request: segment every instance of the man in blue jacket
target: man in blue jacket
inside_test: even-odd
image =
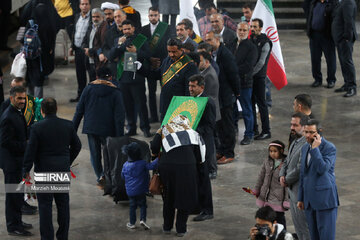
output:
[[[104,145],[106,137],[118,137],[124,135],[124,121],[125,117],[124,112],[124,106],[122,96],[120,91],[115,84],[111,82],[112,78],[111,69],[104,67],[97,70],[97,75],[98,79],[90,83],[84,90],[77,106],[73,121],[76,132],[81,120],[84,116],[83,133],[88,135],[88,139],[90,152],[90,159],[96,175],[99,187],[104,188],[105,182],[103,167],[101,161],[101,145]]]
[[[298,208],[304,210],[307,220],[311,237],[312,240],[335,240],[335,235],[337,212],[339,202],[335,177],[334,170],[336,159],[336,149],[334,145],[320,136],[320,123],[316,120],[312,119],[307,122],[304,130],[305,136],[308,143],[303,146],[301,152],[301,157],[300,184],[298,192]]]

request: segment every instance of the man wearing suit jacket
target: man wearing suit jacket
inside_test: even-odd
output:
[[[70,172],[70,167],[73,162],[81,150],[81,142],[77,135],[72,122],[64,119],[56,117],[57,107],[56,100],[52,98],[45,98],[41,104],[41,112],[45,118],[32,126],[30,133],[30,139],[25,153],[23,171],[25,177],[29,179],[29,173],[34,163],[34,172]],[[70,218],[69,197],[69,193],[37,193],[37,197],[39,205],[40,225],[40,229],[41,239],[54,239],[54,231],[52,221],[52,203],[54,198],[58,211],[58,220],[59,228],[56,234],[57,239],[68,239],[69,222]]]
[[[194,47],[196,52],[198,46],[198,42],[197,44],[194,40],[192,40],[188,33],[187,29],[186,28],[186,24],[183,22],[181,22],[176,25],[176,32],[177,38],[181,40],[182,44],[189,43],[191,43]]]
[[[310,235],[304,211],[297,209],[298,194],[300,171],[300,166],[301,160],[300,153],[302,148],[306,143],[306,139],[303,134],[305,125],[310,117],[302,113],[298,112],[292,115],[291,122],[291,135],[292,139],[294,139],[290,146],[288,154],[281,169],[279,174],[280,178],[280,182],[283,187],[287,187],[290,200],[290,209],[292,218],[298,238],[301,240],[310,240]]]
[[[81,12],[75,16],[73,38],[72,45],[69,51],[71,56],[75,51],[75,60],[76,74],[78,86],[77,97],[69,100],[72,102],[78,102],[83,90],[86,86],[87,82],[86,63],[86,57],[84,49],[82,48],[82,44],[86,34],[89,28],[92,29],[92,19],[90,9],[91,8],[89,0],[81,0],[79,5]]]
[[[198,126],[196,130],[198,132],[205,142],[206,150],[205,163],[198,165],[199,185],[199,202],[201,213],[192,220],[196,221],[202,221],[214,218],[213,217],[213,206],[211,185],[209,173],[209,167],[215,164],[216,166],[215,149],[214,134],[216,118],[216,111],[215,104],[212,98],[208,98],[208,101],[201,119]],[[196,97],[207,97],[204,93],[205,84],[205,80],[203,76],[197,74],[189,77],[189,91],[191,96]]]
[[[211,15],[210,19],[213,31],[218,34],[220,34],[222,38],[222,42],[223,42],[225,46],[229,48],[230,45],[235,41],[236,37],[236,33],[232,30],[224,26],[224,21],[223,17],[220,13],[216,13]]]
[[[181,51],[182,44],[180,40],[176,38],[170,38],[167,42],[168,57],[165,58],[160,68],[157,72],[161,78],[161,87],[162,85],[160,96],[160,110],[161,122],[165,116],[167,110],[173,96],[188,96],[189,94],[188,81],[189,77],[198,73],[198,70],[193,61],[190,57],[183,53],[182,49]]]
[[[158,115],[158,111],[156,101],[156,93],[158,76],[154,70],[159,68],[162,62],[167,56],[167,52],[166,43],[169,38],[169,29],[168,27],[163,35],[159,35],[159,39],[157,41],[157,34],[156,30],[160,30],[159,24],[161,25],[165,23],[160,23],[160,14],[158,8],[150,6],[148,16],[150,23],[142,27],[141,33],[147,37],[150,47],[151,55],[150,59],[151,65],[151,69],[147,79],[149,95],[148,94],[149,101],[150,117],[149,122],[151,123],[159,121]]]
[[[340,88],[335,90],[335,92],[346,92],[344,97],[350,97],[356,95],[356,76],[355,69],[352,57],[353,47],[354,43],[357,38],[357,33],[355,23],[356,18],[357,8],[356,4],[354,0],[343,0],[335,7],[333,20],[331,28],[332,36],[338,51],[338,55],[345,84]]]
[[[320,136],[320,123],[316,120],[312,119],[306,123],[304,131],[307,143],[302,147],[301,154],[301,159],[300,182],[298,196],[298,201],[297,205],[299,209],[305,210],[305,213],[311,237],[312,240],[335,240],[336,224],[337,213],[339,202],[334,170],[336,159],[336,149],[334,145]]]
[[[205,41],[213,46],[213,56],[219,67],[219,102],[220,106],[221,120],[216,123],[216,128],[220,143],[217,146],[217,152],[218,164],[226,164],[232,162],[234,159],[234,150],[236,141],[235,136],[235,129],[233,121],[233,104],[235,101],[235,96],[240,96],[240,81],[236,64],[235,59],[233,55],[228,48],[226,48],[220,40],[221,36],[213,31],[209,31],[205,37]]]
[[[22,171],[24,154],[27,144],[28,135],[27,134],[27,125],[24,116],[20,110],[24,108],[26,99],[26,89],[21,86],[17,86],[10,89],[10,101],[11,103],[1,116],[0,121],[0,135],[1,167],[3,168],[5,184],[19,184],[22,180]],[[22,236],[31,236],[32,234],[24,229],[32,228],[31,224],[26,224],[22,222],[22,217],[21,208],[23,205],[23,193],[9,193],[11,192],[5,194],[5,213],[7,229],[9,235]]]

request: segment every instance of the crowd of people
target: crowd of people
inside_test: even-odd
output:
[[[273,43],[262,31],[263,19],[252,17],[253,5],[245,4],[242,9],[244,16],[239,24],[227,15],[220,13],[212,1],[199,1],[200,9],[196,12],[198,23],[185,18],[176,24],[177,9],[168,6],[166,1],[154,1],[148,11],[149,24],[142,26],[139,12],[129,5],[129,0],[119,0],[119,4],[104,1],[99,8],[91,8],[91,0],[80,0],[76,6],[71,0],[32,0],[26,5],[21,18],[25,31],[23,52],[30,50],[28,29],[35,28],[30,20],[34,20],[38,37],[41,43],[41,53],[33,58],[26,58],[26,78],[16,77],[11,84],[10,98],[2,103],[0,126],[1,155],[6,184],[21,182],[22,178],[28,179],[33,163],[36,171],[70,171],[70,166],[80,152],[81,144],[76,133],[83,118],[83,133],[87,134],[91,161],[98,186],[102,188],[106,185],[101,151],[108,137],[136,136],[138,119],[145,138],[152,138],[150,148],[155,161],[147,164],[141,157],[136,142],[126,146],[121,151],[129,157],[121,172],[130,202],[130,222],[126,225],[130,229],[135,229],[137,205],[141,208],[140,223],[145,229],[151,228],[146,222],[146,195],[148,191],[148,169],[158,169],[163,187],[163,232],[170,235],[176,214],[176,234],[180,237],[186,234],[188,216],[195,213],[194,221],[202,221],[214,218],[211,183],[217,176],[217,165],[232,163],[235,157],[237,126],[241,114],[246,128],[240,145],[250,145],[255,140],[271,139],[269,108],[267,67]],[[257,239],[262,234],[267,239],[292,239],[293,235],[286,233],[285,211],[290,209],[297,239],[335,239],[335,225],[339,203],[334,172],[336,147],[322,137],[320,124],[311,113],[312,99],[307,93],[295,96],[287,156],[285,143],[277,140],[272,141],[268,148],[269,155],[262,165],[256,184],[250,192],[257,197],[256,203],[260,208],[256,214],[256,225],[250,231],[250,239]],[[348,26],[349,17],[341,16],[354,0],[344,0],[335,7],[331,1],[314,1],[307,12],[313,75],[315,81],[311,87],[319,87],[322,83],[320,64],[322,50],[326,56],[328,67],[328,88],[333,88],[336,79],[334,70],[335,46],[337,47],[345,84],[335,92],[346,92],[345,97],[356,95],[355,73],[352,61],[352,45],[357,36],[354,26],[350,35],[344,28],[342,35],[336,36],[342,24]],[[54,69],[55,38],[59,29],[65,29],[71,41],[70,55],[74,55],[77,83],[77,95],[69,101],[77,104],[72,123],[56,117],[57,105],[54,98],[43,98],[43,82]],[[59,219],[58,239],[67,239],[70,213],[68,193],[38,193],[41,239],[53,239],[54,231],[51,220],[51,205],[54,198],[58,207]],[[173,96],[207,97],[208,101],[196,131],[190,128],[189,118],[178,114],[153,134],[149,123],[163,122]],[[21,221],[22,210],[33,207],[25,204],[20,193],[6,193],[6,215],[7,229],[10,235],[31,236],[27,230],[32,226]],[[156,92],[160,84],[160,106],[157,105]],[[194,24],[199,24],[199,36],[193,31]],[[261,131],[257,119],[257,108],[260,115]],[[328,14],[334,15],[334,20],[328,20]],[[58,141],[49,144],[57,135]],[[159,21],[162,13],[164,21]]]

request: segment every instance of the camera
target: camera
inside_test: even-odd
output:
[[[263,225],[265,226],[256,226],[258,231],[255,237],[256,240],[266,240],[266,237],[269,237],[271,234],[271,230],[269,226],[267,225]]]

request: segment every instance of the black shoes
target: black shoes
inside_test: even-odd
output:
[[[212,214],[208,214],[204,212],[201,212],[199,215],[193,218],[193,221],[203,221],[211,219],[215,218],[214,217]]]
[[[153,134],[151,134],[149,130],[145,130],[143,131],[144,133],[144,137],[149,138],[153,136]]]
[[[240,142],[240,145],[248,145],[252,143],[254,139],[247,136],[244,136],[243,140]]]
[[[345,85],[343,85],[343,86],[335,90],[334,92],[338,93],[343,92],[347,92],[348,90],[347,86],[346,88]]]
[[[70,104],[71,103],[79,102],[80,97],[79,96],[77,97],[69,100]]]
[[[329,89],[334,88],[335,84],[335,82],[328,82],[327,86],[325,87]]]
[[[216,179],[217,175],[217,172],[210,172],[209,175],[209,177],[211,180]]]
[[[270,139],[271,137],[271,133],[261,133],[261,134],[255,137],[254,140],[261,140]]]
[[[150,118],[149,121],[149,123],[155,123],[159,122],[158,118]]]
[[[21,211],[23,215],[33,215],[37,213],[37,208],[34,209],[34,207],[29,205],[28,206],[24,204],[21,208]]]
[[[343,97],[351,97],[356,95],[357,93],[356,88],[349,88],[345,94],[344,93]]]
[[[13,231],[9,231],[8,234],[12,236],[30,236],[34,235],[30,232],[25,230],[17,230]]]
[[[27,230],[32,228],[33,227],[32,224],[30,224],[22,222],[22,226],[24,230]]]
[[[321,86],[323,84],[320,82],[316,81],[310,86],[314,88]]]

